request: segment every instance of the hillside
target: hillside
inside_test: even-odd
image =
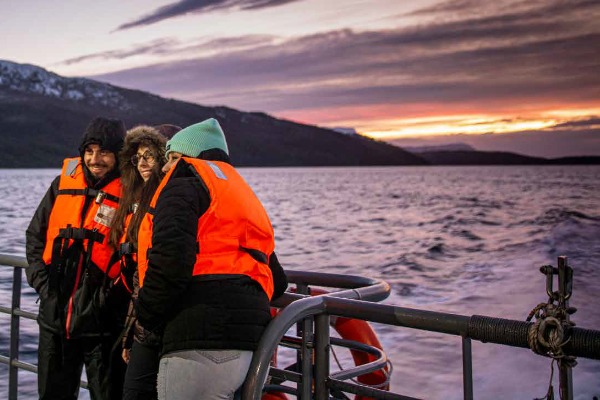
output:
[[[80,78],[65,78],[36,66],[20,64],[0,60],[0,132],[4,141],[0,151],[0,168],[22,168],[39,167],[58,168],[63,158],[75,154],[81,134],[90,120],[99,115],[123,119],[128,128],[141,124],[173,123],[184,127],[210,117],[217,118],[225,131],[233,162],[236,166],[317,166],[424,165],[428,164],[424,159],[395,146],[356,135],[346,135],[331,130],[274,118],[264,113],[244,112],[225,107],[211,107],[160,97],[149,93],[121,88],[93,80]]]
[[[462,151],[431,151],[429,152],[422,152],[418,154],[433,164],[440,165],[522,165],[544,164],[549,161],[543,158],[533,157],[507,152]]]
[[[398,146],[410,152],[417,154],[431,152],[440,152],[463,151],[476,151],[473,147],[467,144],[463,143],[449,143],[447,144],[437,145],[415,146]],[[394,140],[389,140],[390,143],[394,144]]]
[[[462,150],[450,151],[446,150],[442,151],[427,151],[423,148],[417,154],[433,165],[572,165],[595,164],[600,164],[600,156],[565,157],[552,159],[528,156],[509,152],[491,151]]]

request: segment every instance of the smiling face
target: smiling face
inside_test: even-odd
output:
[[[150,146],[144,145],[140,145],[134,158],[137,160],[136,167],[140,175],[145,183],[150,178],[156,165],[156,156],[153,150]]]
[[[114,153],[108,150],[102,148],[97,144],[89,144],[85,149],[83,155],[83,160],[85,165],[96,179],[100,179],[103,177],[115,167],[116,163],[116,158]]]

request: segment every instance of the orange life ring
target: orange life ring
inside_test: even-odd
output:
[[[267,392],[262,395],[261,400],[288,400],[288,398],[284,393],[278,392]]]
[[[337,317],[331,322],[334,328],[343,339],[359,342],[383,350],[382,346],[372,328],[368,322],[361,320],[342,317]],[[386,364],[386,367],[358,377],[357,381],[363,384],[376,387],[385,390],[389,390],[389,385],[388,378],[389,368]],[[361,351],[349,349],[356,366],[362,365],[377,360],[374,355]],[[356,396],[355,400],[365,399],[361,396]]]
[[[370,324],[363,320],[340,317],[333,317],[331,320],[331,325],[340,336],[344,339],[359,342],[383,350],[382,346]],[[360,383],[385,390],[389,390],[389,365],[384,368],[361,376],[357,378]],[[349,349],[356,367],[376,360],[376,356],[362,351]],[[284,393],[276,392],[263,393],[262,400],[287,400],[287,396]],[[315,288],[310,288],[311,295],[318,295],[327,294],[328,292],[324,290]],[[277,353],[275,353],[271,362],[273,366],[277,366]],[[354,400],[367,400],[368,398],[357,395]],[[278,311],[276,308],[271,308],[272,317],[276,315]]]
[[[383,350],[382,346],[370,324],[366,321],[357,319],[352,319],[344,317],[333,317],[330,324],[343,339],[359,342]],[[358,377],[357,381],[363,384],[376,387],[385,390],[389,390],[389,382],[388,378],[389,372],[389,366]],[[349,349],[356,367],[376,360],[376,356],[361,351]],[[311,288],[311,295],[319,295],[328,293],[326,290]],[[354,400],[364,400],[369,399],[362,396],[357,395]]]

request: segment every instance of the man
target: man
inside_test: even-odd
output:
[[[84,132],[79,150],[81,156],[65,159],[61,173],[53,182],[38,207],[26,232],[26,253],[29,266],[26,270],[28,282],[40,296],[38,322],[40,329],[38,355],[38,388],[40,399],[77,399],[82,371],[84,363],[91,398],[105,400],[120,398],[125,364],[118,364],[119,354],[115,357],[111,348],[117,339],[124,314],[118,315],[126,310],[128,299],[117,296],[115,291],[110,291],[113,280],[121,273],[113,247],[108,244],[109,228],[121,194],[117,154],[122,146],[126,130],[122,121],[98,117],[93,120]]]
[[[144,219],[138,239],[141,257],[138,267],[141,288],[137,304],[138,320],[145,329],[163,332],[162,355],[159,366],[158,385],[158,399],[230,399],[245,379],[253,353],[266,326],[271,319],[269,301],[283,294],[287,286],[287,280],[274,252],[274,233],[267,213],[249,186],[230,163],[224,133],[215,119],[209,119],[179,131],[167,144],[166,154],[169,162],[162,169],[167,173],[153,198],[154,217]],[[151,238],[149,247],[144,245],[143,232]],[[146,265],[143,254],[149,254]]]

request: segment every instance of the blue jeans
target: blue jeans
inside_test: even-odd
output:
[[[235,391],[240,388],[246,377],[251,361],[253,352],[249,351],[229,350],[187,350],[165,354],[160,361],[158,377],[158,399],[163,400],[187,399],[220,400],[230,400],[234,398]]]

